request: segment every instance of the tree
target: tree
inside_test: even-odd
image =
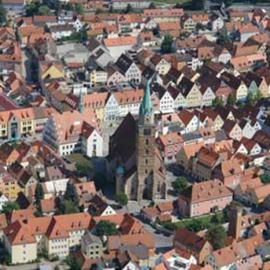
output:
[[[229,94],[227,101],[227,104],[231,106],[234,106],[236,103],[236,95],[234,93],[230,93],[232,94]]]
[[[6,22],[6,11],[2,3],[2,0],[0,0],[0,25],[4,25]]]
[[[31,3],[26,5],[25,8],[25,10],[26,16],[30,17],[35,15],[38,14],[38,10],[40,6],[41,5],[37,2],[33,3]]]
[[[74,257],[69,255],[66,259],[66,262],[69,267],[70,270],[80,270],[82,266],[82,261],[79,259],[74,258]]]
[[[270,182],[270,175],[266,174],[262,174],[260,177],[262,183],[265,184],[269,184]]]
[[[2,210],[2,213],[7,214],[5,215],[11,214],[14,210],[18,210],[20,209],[19,205],[15,202],[8,202],[4,203]]]
[[[191,9],[194,10],[204,10],[204,8],[205,0],[192,0],[191,3]]]
[[[209,228],[207,232],[206,233],[206,238],[211,244],[215,250],[223,248],[225,246],[226,236],[227,238],[226,232],[223,226],[222,225],[219,225]]]
[[[92,171],[93,169],[93,164],[89,161],[80,161],[82,162],[78,162],[75,164],[76,170],[76,171],[79,177],[88,177]]]
[[[212,106],[215,107],[220,106],[224,106],[224,103],[222,99],[216,97],[212,102]]]
[[[79,197],[74,185],[70,180],[67,184],[66,190],[64,195],[64,199],[67,200],[71,201],[74,205],[74,206],[78,207],[79,205]]]
[[[100,189],[104,189],[104,188],[106,185],[108,181],[106,176],[105,175],[101,173],[97,173],[93,178],[93,179],[95,183],[95,185],[98,190]]]
[[[102,236],[106,235],[107,236],[112,235],[116,235],[117,233],[116,225],[113,223],[109,221],[101,221],[97,224],[96,229],[96,233],[98,236]]]
[[[224,46],[226,44],[231,42],[231,41],[226,30],[222,31],[224,32],[219,33],[219,35],[216,41],[216,43],[222,46]]]
[[[183,190],[185,190],[187,186],[187,179],[184,177],[178,177],[172,184],[172,186],[175,192],[179,194],[183,192]]]
[[[115,197],[116,202],[122,206],[123,206],[127,205],[128,202],[128,198],[126,194],[122,193],[121,194],[117,194]]]
[[[126,14],[134,12],[133,11],[133,6],[132,8],[131,4],[128,4],[126,7],[125,11],[123,12]]]
[[[38,10],[38,15],[45,16],[51,15],[51,11],[50,10],[46,5],[43,5],[39,7]]]
[[[156,7],[154,3],[152,1],[149,6],[149,9],[156,9]]]
[[[44,199],[44,192],[41,184],[39,182],[36,186],[35,193],[35,200],[37,205],[39,205],[41,200]]]
[[[81,14],[80,15],[84,13],[84,9],[82,5],[80,4],[76,4],[75,6],[75,10],[77,14]]]
[[[100,8],[98,8],[97,10],[96,8],[95,15],[99,15],[99,14],[103,13],[103,10]]]
[[[79,209],[72,201],[68,200],[60,200],[58,206],[58,211],[56,211],[60,214],[65,214],[78,213],[80,212]]]
[[[173,39],[171,35],[167,34],[164,37],[164,38],[161,45],[161,52],[164,53],[171,53],[172,51],[172,47]]]

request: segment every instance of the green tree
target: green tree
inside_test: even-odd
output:
[[[26,16],[30,17],[38,14],[38,10],[40,6],[41,5],[37,2],[33,3],[31,3],[26,5],[25,8],[25,10]]]
[[[217,37],[216,43],[222,46],[224,46],[226,44],[231,42],[230,39],[226,30],[222,31],[224,32],[219,33],[218,38]]]
[[[81,270],[82,265],[82,261],[79,259],[74,258],[74,257],[69,255],[66,259],[66,262],[69,267],[70,270]]]
[[[230,93],[232,94],[229,94],[227,101],[227,104],[231,106],[234,106],[236,103],[236,95],[234,93]]]
[[[80,212],[79,209],[72,201],[68,200],[62,200],[59,202],[58,209],[58,214],[67,214],[78,213]]]
[[[252,93],[250,92],[248,92],[247,99],[246,100],[247,104],[252,105],[254,105],[256,101],[256,100]]]
[[[224,103],[222,99],[216,97],[212,102],[212,106],[215,107],[220,106],[224,106]]]
[[[128,4],[126,7],[125,11],[123,12],[126,14],[132,13],[133,11],[133,6],[132,8],[131,4]]]
[[[7,21],[6,16],[6,11],[2,3],[2,0],[0,0],[0,26],[4,25],[6,22]]]
[[[51,15],[51,12],[48,6],[44,5],[43,5],[39,7],[38,10],[38,15],[45,16]]]
[[[93,170],[93,164],[89,161],[80,161],[75,164],[76,170],[77,173],[79,177],[88,177]]]
[[[164,38],[161,45],[161,52],[164,53],[171,53],[172,51],[172,47],[173,39],[171,35],[167,34],[164,37]]]
[[[149,6],[149,9],[156,9],[156,7],[154,3],[152,1]]]
[[[76,4],[75,6],[75,10],[77,14],[81,14],[80,15],[84,13],[84,9],[82,5],[80,4]]]
[[[20,209],[19,205],[15,202],[8,202],[4,203],[2,210],[2,213],[7,214],[5,215],[11,214],[14,210],[18,210]]]
[[[265,184],[269,184],[270,182],[270,175],[266,174],[262,174],[260,177],[262,183]]]
[[[117,194],[115,197],[116,202],[122,206],[123,206],[127,205],[128,202],[128,198],[126,194],[122,193],[121,194]]]
[[[178,177],[172,184],[172,186],[175,192],[179,194],[183,192],[183,189],[184,191],[187,187],[187,179],[184,177]]]
[[[106,186],[108,181],[106,176],[105,175],[101,173],[97,173],[93,178],[93,179],[95,183],[95,187],[96,185],[97,190],[101,189],[103,190],[105,186]]]
[[[41,200],[44,199],[44,192],[41,184],[39,182],[36,186],[35,193],[35,200],[37,205],[39,205]]]
[[[225,246],[226,236],[227,238],[226,232],[223,226],[221,225],[216,225],[218,226],[210,227],[206,233],[206,238],[211,244],[215,250],[223,248]]]
[[[106,235],[107,236],[112,235],[116,235],[117,233],[116,225],[114,223],[107,221],[100,221],[96,226],[96,233],[98,236],[102,236]]]
[[[99,15],[99,14],[103,13],[103,10],[100,8],[98,8],[97,10],[96,8],[95,15]]]
[[[191,2],[191,6],[190,4],[192,10],[204,10],[204,8],[205,0],[192,0]]]
[[[64,199],[67,200],[71,201],[74,205],[74,206],[78,207],[79,205],[79,198],[78,194],[74,185],[70,180],[67,184],[66,190],[64,195]]]

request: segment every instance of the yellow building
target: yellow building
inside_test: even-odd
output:
[[[29,222],[24,222],[17,220],[9,225],[4,230],[4,239],[5,247],[11,256],[11,264],[29,263],[37,259],[38,254],[45,254],[51,257],[57,256],[64,259],[69,253],[70,249],[80,245],[81,238],[89,228],[91,219],[91,216],[87,213],[77,213],[79,214],[59,215],[61,216],[33,218],[27,220]]]
[[[0,177],[0,192],[4,194],[8,199],[12,201],[16,200],[19,192],[23,191],[23,190],[20,186],[17,180],[13,177],[7,173],[2,173]]]

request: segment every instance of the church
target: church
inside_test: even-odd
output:
[[[130,113],[126,116],[115,132],[110,138],[109,153],[109,164],[116,181],[116,194],[125,193],[128,197],[129,200],[137,200],[135,201],[147,200],[166,199],[166,173],[162,158],[155,142],[155,124],[154,111],[151,99],[150,88],[150,80],[147,84],[142,102],[140,106],[139,115],[138,119],[135,119]]]

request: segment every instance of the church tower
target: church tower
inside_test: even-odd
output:
[[[150,90],[150,86],[151,82],[150,79],[147,83],[143,99],[140,107],[139,114],[139,118],[137,126],[137,148],[136,152],[137,166],[137,201],[144,199],[150,200],[154,199],[155,192],[154,189],[155,184],[154,181],[155,152],[155,131],[154,110],[152,104]]]

